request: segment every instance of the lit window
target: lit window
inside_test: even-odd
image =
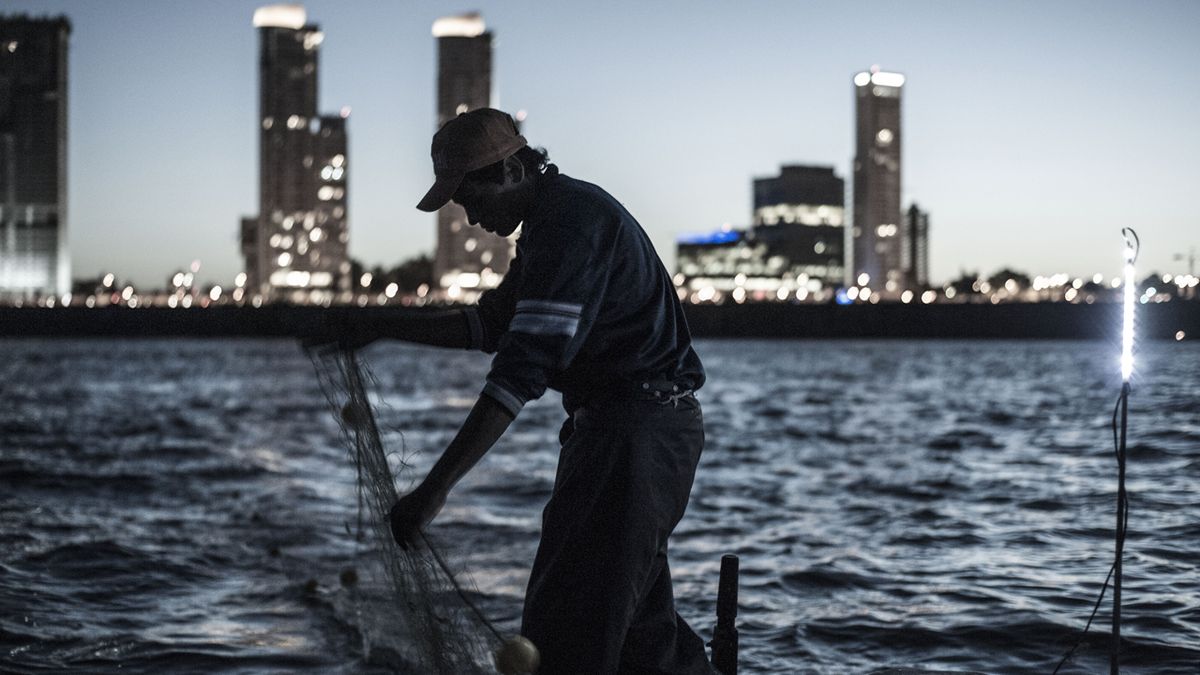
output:
[[[475,238],[470,238],[466,240],[464,245],[466,252],[473,252],[477,247],[477,242]]]
[[[291,253],[283,252],[278,257],[277,262],[280,267],[285,267],[291,264],[292,258]]]
[[[322,186],[318,191],[317,195],[319,199],[323,201],[327,201],[333,198],[335,193],[333,188],[329,186]]]
[[[323,231],[319,228],[314,228],[310,233],[310,239],[314,242],[319,242],[323,235]]]
[[[264,130],[268,130],[272,128],[274,122],[273,118],[268,116],[262,120],[262,126]]]
[[[876,136],[876,140],[879,145],[885,147],[891,144],[894,139],[894,133],[889,129],[885,128],[878,131]]]
[[[330,164],[334,167],[337,168],[343,166],[345,162],[345,158],[343,154],[338,154],[332,157]]]

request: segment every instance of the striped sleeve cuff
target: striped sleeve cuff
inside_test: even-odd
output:
[[[462,310],[466,318],[470,335],[470,343],[469,348],[476,350],[483,350],[484,346],[484,330],[481,318],[477,307],[471,306]]]
[[[580,320],[583,305],[570,303],[536,300],[524,300],[517,302],[514,315],[509,327],[509,331],[537,335],[562,336],[570,339],[576,334]]]
[[[526,401],[494,381],[488,380],[485,385],[482,393],[492,398],[511,413],[514,418],[518,415]]]

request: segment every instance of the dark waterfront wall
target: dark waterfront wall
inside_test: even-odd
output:
[[[983,305],[947,304],[921,305],[888,304],[839,306],[767,303],[736,305],[685,305],[693,335],[700,337],[789,338],[915,338],[1106,339],[1119,340],[1121,325],[1121,305],[1052,303]],[[277,305],[260,308],[224,307],[181,309],[155,308],[0,308],[0,337],[45,336],[119,336],[123,337],[182,336],[209,337],[247,336],[282,337],[303,335],[321,322],[323,312],[344,312],[350,317],[377,318],[430,310],[392,307],[323,309],[315,307]],[[1137,306],[1138,339],[1173,339],[1180,330],[1189,339],[1200,339],[1200,301],[1177,301]]]

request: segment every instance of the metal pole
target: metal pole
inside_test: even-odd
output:
[[[1125,483],[1128,398],[1130,389],[1129,382],[1123,384],[1120,402],[1120,427],[1118,449],[1118,484],[1116,522],[1115,559],[1112,623],[1112,641],[1110,657],[1110,675],[1119,674],[1119,659],[1121,636],[1120,630],[1122,583],[1122,562],[1126,523],[1127,497]]]
[[[739,558],[735,555],[727,554],[722,556],[717,605],[717,621],[712,642],[712,665],[723,675],[737,675],[738,642],[738,635],[735,623],[737,608],[739,565]]]

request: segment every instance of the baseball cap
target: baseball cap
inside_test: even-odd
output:
[[[520,134],[512,117],[502,111],[490,108],[482,108],[463,113],[447,121],[432,138],[431,152],[435,173],[435,182],[416,207],[422,211],[431,212],[438,210],[451,199],[467,173],[480,169],[505,159],[527,144],[526,139]]]

